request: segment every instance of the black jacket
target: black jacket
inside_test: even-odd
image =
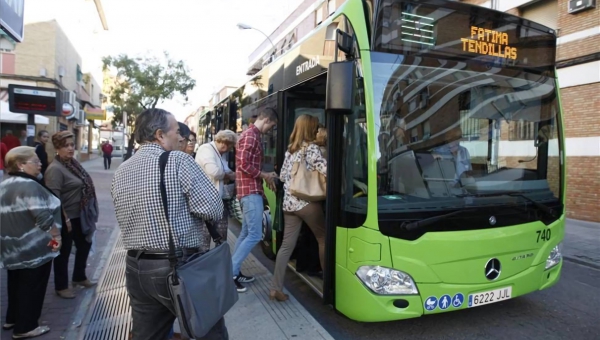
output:
[[[42,168],[41,169],[41,174],[44,175],[47,168],[49,164],[48,160],[48,156],[46,151],[45,149],[45,145],[39,142],[35,142],[35,151],[39,159],[40,159]]]

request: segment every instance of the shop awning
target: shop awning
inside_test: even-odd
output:
[[[106,111],[100,108],[94,107],[87,104],[84,106],[85,118],[85,119],[90,120],[106,120]]]
[[[9,110],[9,106],[8,102],[0,101],[0,122],[4,123],[27,124],[27,114],[14,113]],[[35,115],[35,125],[48,125],[50,121],[49,122],[49,118],[41,115]]]

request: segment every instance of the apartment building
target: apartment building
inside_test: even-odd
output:
[[[556,57],[562,105],[564,112],[567,164],[567,216],[576,219],[600,222],[600,213],[598,209],[600,204],[600,121],[597,116],[600,111],[600,6],[591,0],[496,0],[492,1],[476,0],[462,0],[464,2],[504,11],[545,25],[556,30],[558,37],[557,57]]]

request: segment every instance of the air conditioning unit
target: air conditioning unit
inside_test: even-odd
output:
[[[63,91],[63,103],[68,103],[74,106],[75,106],[76,102],[78,105],[76,98],[76,93],[72,91]]]
[[[87,124],[87,122],[85,118],[85,111],[80,109],[79,108],[78,113],[76,116],[77,120],[76,125],[79,126],[86,126]]]
[[[577,13],[586,10],[590,9],[595,8],[595,0],[569,0],[568,3],[568,13],[571,14]]]

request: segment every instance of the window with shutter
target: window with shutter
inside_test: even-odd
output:
[[[522,17],[529,20],[539,23],[548,27],[556,30],[558,27],[558,1],[554,0],[542,0],[531,5],[527,6],[521,8]]]

